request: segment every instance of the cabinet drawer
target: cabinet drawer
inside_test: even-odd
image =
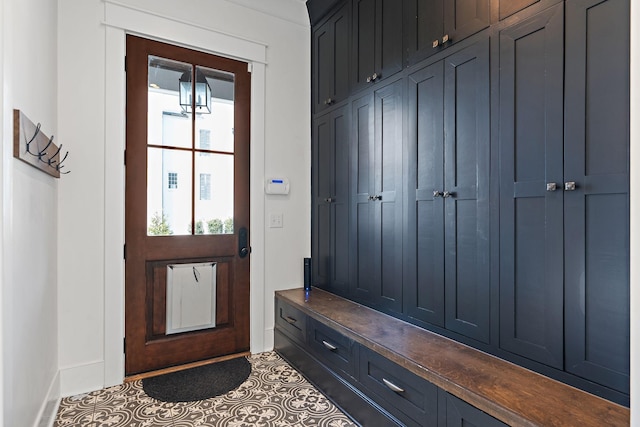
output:
[[[373,393],[367,394],[380,405],[408,426],[428,426],[437,425],[438,389],[435,385],[425,380],[374,352],[362,346],[360,350],[360,368],[359,379],[360,383]]]
[[[278,299],[276,299],[276,308],[275,323],[276,327],[288,334],[293,339],[302,344],[305,344],[307,316],[297,309],[292,307]]]
[[[336,331],[312,319],[309,319],[309,338],[308,343],[312,354],[335,369],[339,369],[350,376],[355,377],[358,357],[358,346],[355,342]]]

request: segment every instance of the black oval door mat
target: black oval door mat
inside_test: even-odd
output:
[[[248,377],[251,372],[251,365],[245,356],[221,362],[214,363],[185,370],[148,378],[142,380],[143,389],[147,395],[164,402],[185,402],[203,400],[226,393],[240,386]]]

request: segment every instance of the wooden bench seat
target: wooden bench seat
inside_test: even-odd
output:
[[[339,332],[367,348],[507,424],[515,426],[628,426],[630,422],[630,413],[629,409],[465,345],[314,287],[307,295],[301,288],[277,292],[276,297],[321,323]]]

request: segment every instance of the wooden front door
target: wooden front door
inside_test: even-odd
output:
[[[246,63],[127,35],[127,69],[125,247],[126,272],[125,306],[125,370],[128,375],[249,350],[249,163],[250,75]]]

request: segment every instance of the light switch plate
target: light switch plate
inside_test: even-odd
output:
[[[274,213],[270,215],[270,219],[269,226],[271,228],[282,228],[283,226],[283,214],[281,213]]]

